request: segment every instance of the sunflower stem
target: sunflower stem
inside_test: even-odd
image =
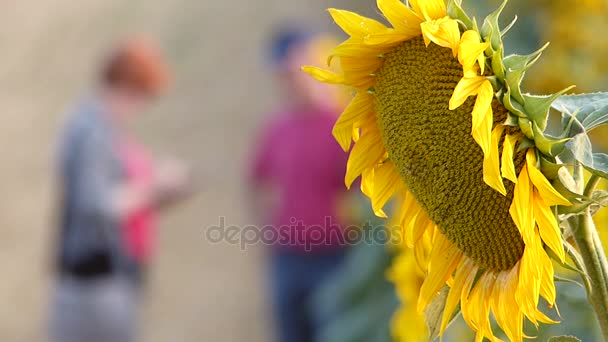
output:
[[[588,291],[588,299],[592,306],[601,329],[604,340],[608,342],[608,262],[592,217],[591,211],[588,207],[583,215],[579,216],[577,229],[574,230],[574,238],[577,244],[585,266],[586,273],[588,274],[592,287],[591,292]],[[600,180],[592,177],[584,190],[585,195],[592,194]],[[575,168],[576,179],[579,186],[583,183],[582,178],[582,172],[577,173]]]
[[[582,194],[585,189],[584,176],[584,167],[579,162],[575,162],[574,169],[573,178],[574,178],[577,189],[576,189],[578,193]]]
[[[596,175],[592,175],[589,180],[584,192],[584,196],[588,197],[592,197],[594,191],[601,179],[602,178]]]

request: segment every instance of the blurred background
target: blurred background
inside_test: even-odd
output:
[[[54,237],[53,204],[57,194],[53,186],[53,160],[57,132],[72,104],[88,92],[99,61],[115,42],[128,34],[144,32],[157,39],[166,53],[174,71],[173,88],[135,127],[143,139],[157,151],[173,154],[194,163],[203,192],[162,219],[159,252],[154,262],[144,304],[144,341],[270,341],[271,317],[265,289],[264,248],[257,246],[243,251],[237,246],[210,243],[204,238],[206,228],[219,222],[220,215],[231,225],[246,225],[252,223],[247,210],[243,172],[246,168],[251,142],[277,100],[265,58],[267,41],[275,26],[292,19],[310,22],[316,29],[337,32],[324,9],[328,7],[346,8],[369,16],[377,16],[374,1],[318,0],[211,1],[202,0],[145,1],[141,0],[35,1],[3,1],[0,13],[0,93],[2,132],[0,136],[1,176],[0,224],[2,231],[0,242],[0,341],[43,341],[51,281],[51,248]],[[522,19],[507,42],[507,51],[532,52],[541,41],[552,40],[553,46],[532,73],[539,75],[529,83],[532,91],[539,93],[557,90],[572,83],[579,84],[579,91],[596,91],[606,87],[606,59],[591,57],[608,53],[607,43],[590,40],[593,34],[570,35],[587,22],[594,23],[589,32],[605,32],[605,8],[590,0],[582,1],[580,6],[570,11],[568,1],[537,2],[512,0],[509,13],[517,12]],[[498,5],[498,1],[465,1],[465,6],[480,14]],[[386,267],[386,260],[379,257],[378,266]],[[372,273],[379,278],[383,271]]]

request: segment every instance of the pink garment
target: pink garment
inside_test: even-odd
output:
[[[143,208],[129,214],[123,223],[125,244],[128,252],[138,263],[145,264],[149,261],[154,249],[156,234],[156,212],[151,208]],[[139,184],[143,186],[152,181],[153,173],[152,163],[144,148],[135,142],[129,139],[125,139],[122,143],[120,150],[126,175],[127,181],[132,184]]]
[[[337,218],[337,206],[340,195],[345,191],[344,179],[347,156],[341,149],[331,134],[336,117],[327,113],[295,113],[286,111],[275,117],[264,131],[257,149],[252,169],[252,183],[257,184],[265,183],[272,186],[279,192],[280,200],[271,222],[277,234],[271,242],[280,247],[299,250],[330,250],[344,246],[343,228]]]

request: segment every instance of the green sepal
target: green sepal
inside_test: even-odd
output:
[[[501,32],[501,37],[504,37],[510,30],[515,24],[517,22],[518,18],[518,17],[516,14],[514,18]]]
[[[446,285],[440,290],[436,296],[431,302],[424,312],[425,319],[429,333],[429,337],[428,341],[434,341],[439,337],[441,328],[442,319],[450,288]],[[460,315],[461,311],[460,305],[456,307],[456,308],[452,316],[449,325]]]
[[[540,96],[525,94],[523,95],[524,101],[524,109],[526,113],[528,118],[536,123],[543,132],[546,128],[549,112],[554,101],[555,101],[565,93],[575,87],[571,86],[566,88],[555,94],[547,96]]]
[[[535,146],[534,143],[534,141],[524,136],[518,147],[517,152],[520,152],[526,150]]]
[[[556,282],[560,282],[567,283],[579,286],[581,289],[585,289],[584,285],[575,280],[567,278],[568,277],[561,277],[557,275],[554,275],[554,281]],[[553,338],[548,341],[550,342],[554,342]]]
[[[553,138],[547,135],[545,135],[538,125],[534,122],[532,122],[532,129],[533,131],[535,144],[537,147],[543,154],[551,156],[556,156],[562,153],[565,148],[565,146],[571,138],[563,138],[561,139],[557,138]]]
[[[504,95],[502,101],[503,105],[512,113],[517,116],[523,118],[527,117],[524,110],[523,105],[522,105],[511,97],[511,89],[507,84],[507,90]]]
[[[503,123],[503,125],[509,126],[512,127],[518,127],[519,125],[518,120],[519,120],[517,116],[512,114],[513,113],[508,112],[507,115],[507,117]]]
[[[569,207],[565,207],[559,211],[563,214],[568,214],[581,215],[585,213],[588,208],[590,208],[591,214],[594,215],[602,208],[608,206],[608,191],[602,190],[594,191],[591,197],[585,197],[578,200],[574,201],[573,205]]]
[[[534,141],[535,141],[534,131],[533,130],[532,126],[533,123],[529,120],[525,118],[519,118],[518,123],[519,123],[519,127],[523,134],[528,138]]]
[[[447,7],[447,12],[449,17],[460,21],[464,24],[467,29],[474,29],[473,22],[466,13],[461,6],[461,1],[457,0],[448,0]]]
[[[548,160],[546,156],[542,155],[541,155],[539,159],[540,159],[540,169],[547,179],[551,181],[558,179],[560,169],[565,166],[563,164],[559,164],[551,160]]]
[[[504,54],[504,50],[502,44],[501,44],[498,49],[493,51],[491,56],[491,64],[492,70],[496,76],[499,80],[504,80],[505,78],[505,69],[503,63]]]
[[[535,64],[541,56],[543,51],[546,49],[549,44],[549,42],[538,50],[528,55],[512,55],[505,57],[503,61],[506,72],[505,81],[512,91],[512,96],[521,103],[523,103],[524,99],[521,92],[521,84],[527,70]]]
[[[490,14],[485,18],[484,23],[481,29],[481,34],[485,41],[489,41],[491,46],[494,51],[498,50],[502,44],[500,27],[498,21],[501,13],[507,4],[508,0],[504,0],[497,10]]]

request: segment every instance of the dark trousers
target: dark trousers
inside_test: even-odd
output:
[[[341,249],[337,250],[308,253],[297,251],[273,251],[271,258],[272,292],[274,303],[275,321],[277,325],[277,338],[279,342],[314,342],[316,334],[327,318],[315,317],[309,305],[309,298],[319,287],[325,281],[341,267],[346,251]]]

